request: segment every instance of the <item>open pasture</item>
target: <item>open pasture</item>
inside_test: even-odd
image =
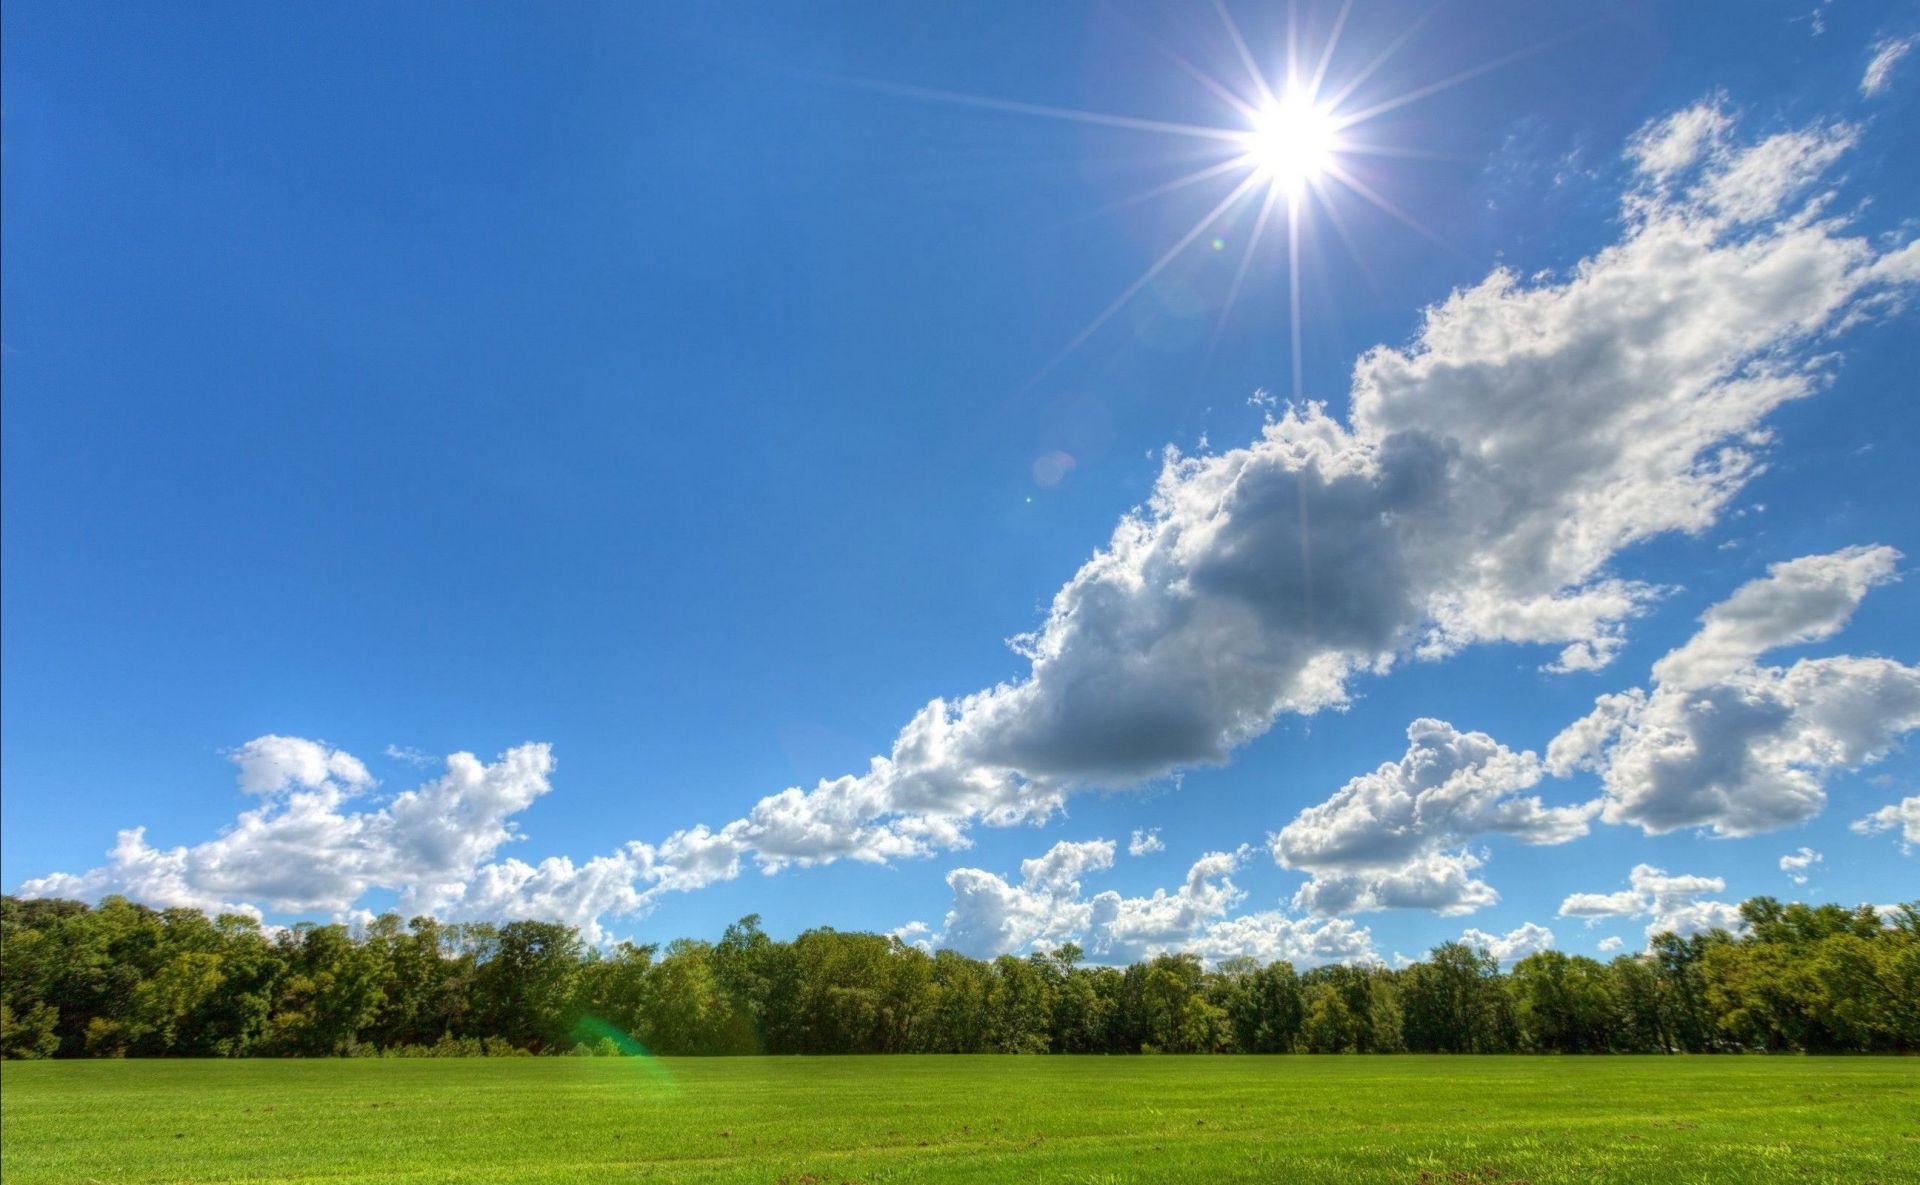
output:
[[[0,1166],[9,1185],[94,1182],[552,1182],[653,1181],[802,1183],[951,1181],[1172,1182],[1269,1181],[1458,1183],[1573,1182],[1891,1182],[1920,1180],[1920,1061],[1883,1058],[1413,1057],[846,1057],[842,1058],[123,1061],[8,1063],[0,1080]]]

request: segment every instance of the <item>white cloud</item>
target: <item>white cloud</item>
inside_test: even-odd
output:
[[[1894,66],[1912,50],[1920,38],[1909,37],[1884,39],[1874,44],[1874,54],[1863,74],[1860,84],[1861,94],[1875,97],[1887,88]]]
[[[1601,953],[1610,953],[1621,950],[1624,945],[1624,940],[1617,936],[1608,936],[1601,939],[1596,946]]]
[[[433,756],[413,747],[389,743],[384,750],[384,755],[393,760],[400,761],[418,768],[429,768],[437,762]]]
[[[1736,931],[1744,927],[1736,903],[1707,899],[1707,894],[1725,891],[1724,878],[1668,874],[1663,870],[1643,863],[1635,866],[1629,877],[1630,889],[1611,893],[1576,893],[1565,898],[1559,910],[1559,916],[1585,918],[1590,926],[1605,918],[1649,918],[1645,932],[1649,939],[1668,930],[1683,936],[1716,928]]]
[[[23,895],[88,898],[117,892],[151,903],[217,910],[240,907],[347,914],[369,889],[400,891],[404,910],[435,910],[467,894],[478,869],[516,835],[511,818],[549,789],[552,755],[546,744],[519,745],[489,765],[464,752],[447,757],[445,775],[364,810],[347,809],[348,799],[373,784],[363,765],[349,754],[298,738],[267,736],[248,743],[233,753],[243,790],[268,797],[214,839],[189,847],[157,849],[146,843],[144,827],[121,831],[106,865],[79,876],[58,873],[22,884]]]
[[[1104,962],[1126,962],[1170,951],[1192,952],[1212,962],[1237,955],[1302,963],[1376,961],[1368,931],[1343,920],[1319,921],[1294,918],[1273,910],[1232,915],[1246,897],[1230,877],[1246,857],[1246,850],[1208,853],[1192,864],[1180,886],[1133,898],[1108,889],[1088,897],[1081,886],[1082,875],[1112,867],[1114,845],[1108,841],[1057,844],[1040,858],[1024,861],[1018,885],[980,868],[956,868],[947,875],[954,899],[940,934],[928,936],[931,943],[980,957],[1053,948],[1069,940],[1079,943],[1091,958]]]
[[[1495,935],[1476,929],[1469,929],[1462,934],[1460,941],[1471,948],[1487,951],[1501,966],[1508,966],[1528,956],[1551,948],[1555,940],[1551,929],[1528,922],[1504,935]]]
[[[1599,804],[1548,807],[1536,796],[1520,796],[1543,777],[1541,762],[1530,750],[1517,753],[1481,732],[1462,733],[1444,721],[1422,718],[1407,728],[1409,746],[1403,757],[1352,779],[1324,803],[1308,808],[1269,840],[1276,862],[1314,874],[1293,899],[1297,908],[1324,915],[1392,908],[1428,908],[1447,915],[1469,912],[1499,899],[1492,887],[1470,875],[1483,862],[1464,847],[1479,836],[1500,834],[1538,845],[1560,843],[1585,834]]]
[[[1707,611],[1695,636],[1653,665],[1654,688],[1600,696],[1591,714],[1569,726],[1548,746],[1547,767],[1560,777],[1585,768],[1600,773],[1605,789],[1605,820],[1639,825],[1648,834],[1701,825],[1723,835],[1747,835],[1795,824],[1818,813],[1825,803],[1825,781],[1834,773],[1880,760],[1903,733],[1920,727],[1920,668],[1873,657],[1805,658],[1785,668],[1758,665],[1758,657],[1773,648],[1829,638],[1843,627],[1869,589],[1894,579],[1898,553],[1887,547],[1857,547],[1780,563]]]
[[[1920,794],[1882,807],[1863,818],[1853,822],[1850,826],[1855,833],[1866,835],[1896,831],[1900,834],[1903,853],[1911,850],[1912,845],[1920,844]]]
[[[734,821],[628,845],[585,863],[500,861],[474,870],[429,868],[433,899],[454,910],[644,910],[660,893],[693,889],[754,865],[765,871],[844,860],[888,861],[966,847],[969,826],[1044,819],[1075,790],[1135,785],[1197,763],[1219,762],[1286,713],[1308,714],[1348,703],[1351,681],[1414,656],[1432,660],[1479,641],[1555,647],[1558,669],[1594,669],[1613,658],[1628,623],[1658,590],[1611,572],[1621,549],[1664,533],[1704,531],[1763,462],[1766,416],[1825,383],[1828,335],[1885,306],[1893,287],[1920,281],[1920,251],[1907,244],[1880,249],[1832,215],[1819,176],[1855,139],[1850,128],[1820,125],[1740,146],[1724,103],[1707,103],[1649,126],[1628,149],[1638,171],[1623,201],[1622,238],[1561,275],[1526,279],[1501,268],[1428,310],[1409,344],[1377,347],[1356,360],[1345,420],[1314,404],[1272,417],[1252,444],[1198,457],[1169,450],[1150,498],[1056,594],[1043,623],[1015,643],[1029,665],[1024,675],[955,700],[933,699],[862,772],[769,796]],[[352,854],[326,883],[278,885],[270,868],[216,880],[276,901],[329,903],[373,879]],[[268,809],[242,829],[290,829],[311,813],[323,835],[369,825],[325,802]],[[1466,852],[1421,857],[1472,895]]]
[[[1135,829],[1132,833],[1127,849],[1130,856],[1137,858],[1164,850],[1165,846],[1159,835],[1159,828],[1151,829]]]
[[[279,735],[266,735],[250,741],[227,755],[239,768],[237,781],[240,788],[249,794],[271,795],[294,789],[313,791],[331,786],[346,791],[369,789],[375,782],[363,763],[352,755],[321,742]]]
[[[1797,885],[1805,885],[1809,879],[1808,870],[1815,864],[1822,862],[1823,854],[1803,845],[1796,852],[1781,856],[1779,862],[1780,869],[1788,874],[1791,881]]]

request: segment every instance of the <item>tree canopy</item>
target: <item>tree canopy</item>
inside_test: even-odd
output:
[[[666,1054],[987,1052],[1030,1053],[1251,1052],[1895,1052],[1920,1050],[1920,902],[1887,911],[1751,899],[1742,908],[1743,932],[1656,936],[1647,952],[1601,961],[1547,949],[1503,970],[1488,952],[1449,942],[1404,968],[1329,965],[1305,970],[1238,957],[1209,970],[1196,955],[1170,953],[1124,967],[1089,965],[1078,946],[984,960],[910,946],[892,937],[819,928],[779,942],[748,915],[719,939],[596,948],[556,922],[461,923],[383,915],[356,934],[341,924],[265,928],[249,917],[145,907],[115,896],[99,903],[0,898],[0,1050],[7,1057],[440,1055],[652,1052]]]

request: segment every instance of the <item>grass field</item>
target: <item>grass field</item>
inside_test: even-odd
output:
[[[1385,1057],[631,1059],[9,1062],[0,1076],[0,1171],[8,1185],[99,1182],[784,1182],[788,1185],[930,1181],[1195,1182],[1244,1181],[1483,1183],[1548,1182],[1920,1182],[1920,1061],[1858,1058],[1465,1058]]]

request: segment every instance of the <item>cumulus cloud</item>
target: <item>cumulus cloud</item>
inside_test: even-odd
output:
[[[1889,84],[1894,66],[1911,51],[1920,38],[1908,37],[1883,39],[1873,46],[1874,54],[1862,75],[1860,90],[1862,94],[1871,97],[1882,93]]]
[[[1920,796],[1912,796],[1882,807],[1865,817],[1853,822],[1850,826],[1854,832],[1864,835],[1892,832],[1899,832],[1903,853],[1911,852],[1912,845],[1920,844]]]
[[[345,792],[370,788],[375,782],[363,763],[352,755],[319,741],[270,734],[256,738],[229,753],[229,757],[239,768],[237,783],[244,792],[259,795],[272,795],[293,789],[313,791],[332,786]]]
[[[1508,966],[1528,956],[1552,948],[1555,936],[1548,928],[1529,922],[1503,935],[1495,935],[1476,929],[1469,929],[1461,935],[1460,942],[1474,949],[1485,951],[1503,966]]]
[[[1617,936],[1607,936],[1598,941],[1597,948],[1601,953],[1611,953],[1621,950],[1624,946],[1624,940]]]
[[[662,892],[689,890],[755,866],[764,871],[843,860],[889,861],[966,847],[968,827],[1045,819],[1075,790],[1133,786],[1197,763],[1219,762],[1286,713],[1307,714],[1347,704],[1355,678],[1487,641],[1546,646],[1558,670],[1604,666],[1656,589],[1610,571],[1621,549],[1658,535],[1707,529],[1763,462],[1768,414],[1824,385],[1827,339],[1920,279],[1920,249],[1877,246],[1832,214],[1821,175],[1856,139],[1853,128],[1821,124],[1742,144],[1725,102],[1708,102],[1651,125],[1633,139],[1619,240],[1562,274],[1527,278],[1502,268],[1427,310],[1410,343],[1375,348],[1356,360],[1344,419],[1316,404],[1286,409],[1246,446],[1198,457],[1169,450],[1150,496],[1056,594],[1042,623],[1014,641],[1025,673],[958,699],[933,699],[863,771],[770,795],[730,822],[681,830],[656,845],[636,842],[585,863],[498,861],[435,896],[450,909],[644,909]],[[285,901],[333,901],[362,875],[281,897],[231,879],[237,890]],[[1422,856],[1467,889],[1468,854]]]
[[[1477,836],[1506,835],[1531,844],[1558,844],[1585,834],[1599,804],[1549,807],[1538,797],[1520,794],[1537,783],[1545,771],[1532,751],[1515,752],[1481,732],[1462,733],[1444,721],[1424,717],[1408,726],[1408,751],[1399,759],[1350,780],[1326,802],[1307,808],[1270,839],[1270,849],[1278,864],[1314,874],[1293,899],[1296,907],[1321,916],[1391,908],[1426,908],[1445,914],[1466,913],[1497,901],[1498,893],[1471,874],[1483,861],[1464,847]]]
[[[1137,858],[1164,850],[1165,846],[1159,835],[1159,828],[1151,829],[1135,829],[1132,833],[1127,849],[1130,856]]]
[[[399,891],[404,909],[432,911],[465,892],[481,866],[517,834],[511,818],[550,788],[551,750],[544,744],[519,745],[488,765],[467,752],[447,757],[445,775],[365,809],[349,809],[349,799],[373,785],[363,765],[349,754],[300,738],[266,736],[234,750],[240,789],[268,800],[242,813],[219,837],[197,845],[159,849],[147,844],[144,827],[121,831],[105,865],[78,876],[58,873],[23,883],[23,895],[94,898],[114,892],[159,905],[259,913],[258,907],[345,915],[372,888]]]
[[[1629,875],[1630,889],[1609,893],[1578,893],[1567,896],[1559,909],[1560,916],[1586,919],[1591,926],[1607,918],[1648,918],[1645,933],[1649,939],[1668,931],[1684,936],[1717,928],[1737,931],[1744,926],[1736,903],[1707,899],[1707,895],[1725,891],[1724,878],[1671,874],[1645,863],[1636,865]]]
[[[1779,857],[1779,868],[1788,875],[1790,880],[1797,885],[1805,885],[1809,879],[1808,870],[1815,864],[1822,862],[1823,854],[1803,845],[1795,852]]]
[[[1131,898],[1109,889],[1089,896],[1082,887],[1082,877],[1112,867],[1115,844],[1103,841],[1058,843],[1041,857],[1024,861],[1017,884],[980,868],[955,868],[946,877],[954,898],[940,934],[932,934],[919,922],[908,928],[931,943],[978,957],[1052,949],[1070,940],[1101,962],[1126,962],[1171,951],[1189,951],[1211,961],[1242,955],[1301,963],[1375,962],[1369,931],[1342,920],[1312,921],[1269,910],[1234,914],[1246,897],[1230,878],[1247,856],[1246,850],[1208,853],[1193,863],[1179,886]]]
[[[1636,824],[1650,834],[1699,825],[1722,835],[1748,835],[1801,822],[1822,810],[1830,775],[1881,759],[1903,733],[1920,727],[1920,668],[1881,658],[1848,656],[1800,659],[1788,667],[1761,666],[1757,659],[1771,649],[1825,639],[1840,631],[1869,589],[1895,579],[1898,553],[1887,547],[1856,547],[1780,563],[1706,612],[1694,638],[1654,663],[1652,688],[1600,696],[1593,711],[1564,730],[1548,747],[1547,766],[1560,776],[1585,768],[1600,773],[1605,789],[1603,816],[1608,822]]]

